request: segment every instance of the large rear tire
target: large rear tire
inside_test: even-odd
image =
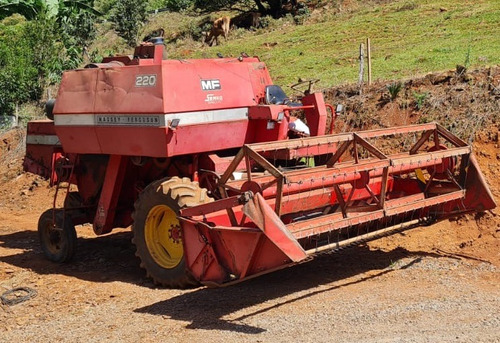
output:
[[[158,180],[150,184],[143,190],[135,204],[133,231],[134,236],[133,242],[136,246],[136,255],[141,259],[141,267],[145,269],[148,277],[152,278],[155,283],[166,287],[177,288],[185,288],[199,285],[186,270],[182,240],[182,231],[177,217],[180,209],[214,201],[207,194],[207,190],[199,187],[198,183],[186,178],[173,177],[166,179]]]

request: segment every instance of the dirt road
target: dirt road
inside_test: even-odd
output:
[[[37,297],[20,304],[0,309],[0,342],[164,342],[212,341],[220,342],[500,342],[500,287],[498,231],[484,229],[495,224],[496,217],[489,215],[479,219],[467,218],[417,229],[336,254],[322,256],[311,262],[228,288],[181,290],[157,289],[144,275],[134,254],[130,231],[123,230],[104,237],[95,237],[90,227],[79,228],[78,254],[72,264],[58,265],[46,261],[39,247],[35,230],[38,214],[43,211],[52,192],[42,180],[25,192],[20,185],[34,185],[35,176],[23,174],[1,190],[0,221],[0,292],[22,286],[38,290]]]

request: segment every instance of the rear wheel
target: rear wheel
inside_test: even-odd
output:
[[[76,231],[70,216],[64,213],[60,210],[56,210],[55,215],[53,209],[49,209],[40,216],[38,224],[38,232],[42,250],[47,258],[52,261],[59,263],[69,261],[74,255],[76,250],[77,240]]]
[[[148,277],[152,278],[155,283],[168,287],[183,288],[198,285],[186,270],[182,238],[182,231],[177,217],[180,209],[213,201],[207,194],[206,189],[200,188],[197,182],[193,182],[187,178],[172,177],[153,182],[144,189],[135,204],[133,231],[134,236],[133,241],[137,249],[136,255],[141,259],[141,266],[146,270]]]

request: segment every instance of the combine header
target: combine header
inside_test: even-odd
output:
[[[468,145],[439,125],[434,123],[352,133],[327,134],[327,116],[330,111],[332,123],[336,117],[331,106],[325,104],[321,93],[306,92],[299,102],[291,102],[277,85],[273,85],[266,66],[256,58],[245,57],[198,60],[162,60],[163,41],[156,39],[137,48],[133,57],[111,57],[98,64],[64,73],[55,105],[49,103],[48,120],[29,122],[25,169],[47,177],[57,189],[53,206],[40,217],[38,229],[44,254],[52,261],[63,262],[72,258],[76,248],[76,224],[92,223],[96,235],[106,234],[116,227],[132,226],[134,243],[143,268],[156,283],[171,287],[186,287],[198,284],[214,286],[227,285],[308,260],[318,253],[334,251],[457,214],[494,208],[495,203]]]

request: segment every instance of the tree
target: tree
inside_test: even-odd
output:
[[[147,9],[147,2],[132,0],[117,0],[117,1],[110,19],[115,23],[114,27],[119,36],[120,36],[126,40],[127,44],[132,47],[136,45],[139,28],[146,21],[147,15],[146,11]]]
[[[40,99],[44,85],[43,81],[46,74],[50,72],[50,66],[57,55],[52,47],[51,41],[55,38],[52,34],[50,28],[43,23],[37,21],[31,22],[27,22],[23,17],[19,16],[0,22],[0,90],[0,113],[3,115],[13,115],[16,104],[21,104],[26,102]]]
[[[283,9],[284,5],[289,4],[294,8],[297,6],[297,0],[246,0],[244,5],[248,6],[251,5],[256,6],[258,11],[263,15],[270,15],[276,18],[280,18],[283,14]],[[240,0],[216,0],[212,1],[198,0],[194,0],[194,5],[197,7],[209,10],[214,10],[222,8],[229,8],[237,3],[239,4],[243,2]],[[174,1],[182,1],[180,0],[171,0]]]
[[[12,15],[0,21],[0,115],[5,116],[12,115],[17,105],[30,101],[39,101],[43,90],[48,84],[58,82],[63,70],[78,67],[82,60],[82,53],[86,46],[95,35],[94,22],[94,11],[89,10],[92,1],[18,1],[0,5],[0,17],[15,10],[21,13]]]
[[[49,25],[60,32],[60,38],[63,42],[64,46],[68,53],[68,59],[64,64],[71,68],[75,68],[81,63],[83,55],[88,45],[95,37],[95,20],[101,13],[93,8],[93,0],[68,0],[64,1],[52,0],[16,0],[14,1],[9,1],[4,4],[0,5],[0,19],[15,13],[22,14],[27,20],[36,20],[39,18],[55,21],[56,25]]]
[[[263,0],[265,1],[258,0],[254,0],[257,6],[260,13],[265,14],[271,15],[273,18],[277,18],[281,17],[282,13],[283,5],[289,3],[294,7],[296,7],[298,1],[294,0],[289,1],[285,0]],[[267,10],[263,3],[263,2],[268,4],[269,8]]]
[[[97,17],[96,11],[90,11],[78,6],[66,6],[60,8],[58,12],[57,24],[61,35],[61,39],[66,49],[69,64],[65,67],[72,70],[80,65],[84,54],[87,50],[87,48],[96,36],[95,22]]]
[[[80,10],[99,15],[100,13],[95,10],[92,5],[93,1],[85,0],[78,1],[76,0],[61,1],[55,0],[15,0],[13,1],[7,1],[0,5],[0,20],[5,18],[15,13],[23,15],[26,19],[31,20],[36,19],[42,12],[46,17],[60,19],[60,14],[69,8],[76,8]]]

